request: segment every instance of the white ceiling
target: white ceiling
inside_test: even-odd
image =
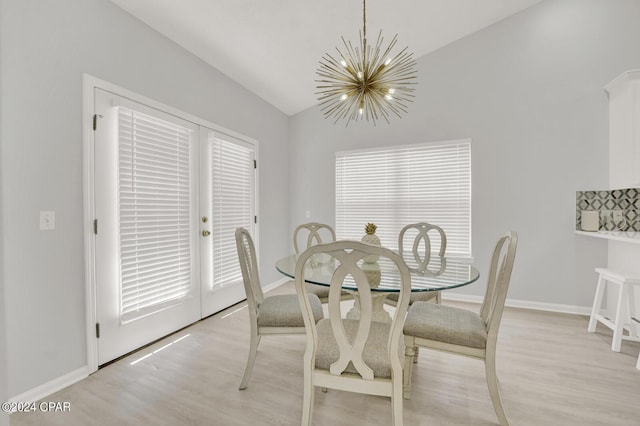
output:
[[[110,0],[256,94],[286,114],[292,115],[316,104],[315,88],[316,70],[320,58],[327,52],[335,53],[335,47],[341,45],[341,35],[348,41],[357,42],[362,25],[362,2],[358,0],[321,0],[313,2],[306,0]],[[381,30],[388,41],[398,32],[399,48],[408,46],[415,59],[531,6],[540,0],[371,0],[367,4],[367,34],[376,35]]]

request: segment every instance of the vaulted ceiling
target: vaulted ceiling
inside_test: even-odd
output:
[[[111,1],[256,94],[286,114],[292,115],[316,104],[315,83],[318,60],[327,52],[333,53],[343,37],[348,41],[357,42],[362,25],[362,2],[358,0],[321,0],[313,2],[306,0],[111,0]],[[416,59],[433,51],[523,10],[542,0],[370,0],[367,4],[367,34],[376,34],[381,30],[388,41],[398,32],[399,48],[408,46]]]

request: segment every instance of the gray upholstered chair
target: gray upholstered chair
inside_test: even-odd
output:
[[[484,360],[489,391],[494,408],[501,425],[506,426],[508,422],[501,399],[495,365],[496,345],[498,333],[513,266],[517,245],[517,232],[510,231],[498,240],[493,253],[484,300],[479,313],[439,304],[416,302],[409,308],[403,331],[405,338],[405,398],[409,398],[410,392],[412,369],[416,357],[415,348],[420,347],[462,355]],[[429,367],[434,365],[429,363]]]
[[[431,257],[432,242],[429,233],[438,235],[438,247],[439,264],[443,265],[447,242],[445,232],[441,227],[424,222],[406,225],[400,232],[398,238],[398,251],[400,255],[406,262],[409,266],[410,270],[415,270],[419,272],[424,272],[428,270]],[[441,296],[440,291],[429,291],[425,292],[412,292],[410,300],[410,305],[417,301],[434,301],[437,303],[441,303]],[[398,294],[390,293],[384,303],[396,306]],[[405,247],[406,242],[409,242],[411,247],[410,253]]]
[[[258,346],[261,336],[277,334],[305,334],[305,328],[297,294],[284,294],[265,297],[261,288],[255,249],[250,233],[245,228],[238,228],[235,233],[236,245],[246,294],[250,320],[251,333],[250,338],[250,351],[242,380],[239,389],[245,389],[250,379],[255,361]],[[308,300],[314,322],[320,320],[323,316],[322,305],[316,295],[309,295]]]
[[[299,225],[294,231],[293,238],[294,249],[296,254],[300,254],[300,252],[314,245],[336,241],[336,235],[334,229],[329,225],[315,222],[311,222]],[[322,303],[326,303],[329,291],[329,287],[310,283],[306,283],[307,289],[310,294],[316,294]],[[341,299],[348,299],[352,298],[351,294],[347,292],[342,292]]]
[[[372,395],[391,397],[392,425],[399,426],[403,425],[402,414],[403,401],[402,394],[402,327],[408,306],[411,289],[410,271],[399,255],[388,249],[354,241],[340,241],[313,246],[301,254],[295,267],[295,285],[301,303],[307,335],[307,346],[303,360],[304,380],[302,426],[310,425],[313,411],[315,387],[329,388]],[[382,259],[387,257],[400,272],[400,297],[390,322],[373,321],[372,291],[366,273],[357,262],[370,255],[379,255]],[[304,277],[305,264],[319,254],[330,256],[337,264],[329,289],[328,306],[329,317],[316,322]],[[342,285],[347,280],[358,287],[360,310],[358,319],[346,319],[341,304]]]

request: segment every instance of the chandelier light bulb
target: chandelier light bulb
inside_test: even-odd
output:
[[[376,122],[382,118],[388,123],[392,114],[401,117],[401,113],[407,113],[408,103],[413,101],[413,95],[416,76],[416,61],[406,47],[398,52],[393,52],[397,42],[397,33],[387,45],[380,31],[374,44],[368,44],[366,29],[366,0],[363,0],[363,25],[358,44],[348,43],[342,36],[343,48],[336,47],[337,55],[326,54],[321,58],[317,72],[317,91],[319,106],[325,117],[334,119],[334,124],[341,120],[345,120],[347,125],[352,121],[364,120]]]

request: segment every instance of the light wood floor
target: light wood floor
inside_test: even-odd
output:
[[[264,337],[261,342],[252,379],[244,392],[238,389],[248,350],[248,315],[243,303],[193,325],[98,371],[86,379],[48,397],[45,401],[70,402],[72,411],[65,413],[15,413],[10,416],[11,426],[36,425],[299,425],[301,412],[303,336]],[[565,425],[624,426],[640,425],[640,370],[635,369],[640,343],[623,342],[621,354],[610,351],[611,332],[600,324],[596,334],[587,334],[587,317],[507,308],[504,313],[498,346],[498,369],[506,411],[512,425]],[[404,419],[407,426],[434,425],[498,425],[488,394],[482,362],[475,360],[422,350],[413,378],[412,399],[404,402]],[[327,394],[317,390],[313,424],[320,426],[390,425],[389,399],[330,390]],[[476,310],[477,305],[445,302]],[[276,291],[294,291],[286,286]],[[152,355],[132,365],[137,360],[151,353]]]

